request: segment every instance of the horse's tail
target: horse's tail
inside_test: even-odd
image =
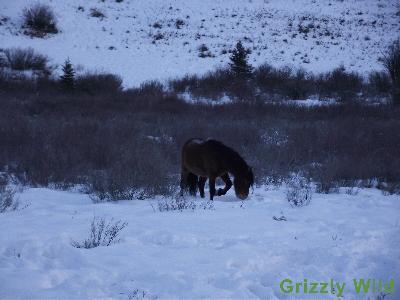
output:
[[[196,196],[198,186],[198,176],[192,173],[188,172],[182,172],[181,177],[180,188],[181,186],[181,194],[183,194],[183,191],[187,189],[189,190],[189,194],[193,196]]]

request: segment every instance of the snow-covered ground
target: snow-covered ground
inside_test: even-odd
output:
[[[17,47],[31,47],[49,56],[54,64],[61,64],[68,56],[75,65],[82,65],[84,69],[111,72],[122,75],[125,86],[133,86],[147,80],[158,79],[163,80],[188,73],[202,73],[227,64],[229,55],[226,51],[231,50],[239,39],[252,50],[251,63],[257,65],[267,62],[275,66],[288,65],[316,72],[326,71],[343,64],[347,69],[365,72],[382,68],[378,60],[389,43],[400,36],[400,6],[398,1],[362,0],[250,0],[246,1],[228,0],[205,0],[199,1],[177,0],[172,1],[156,0],[124,0],[119,3],[114,0],[43,0],[39,2],[51,5],[57,16],[60,33],[42,39],[25,36],[21,28],[23,8],[33,4],[30,0],[4,1],[0,2],[0,39],[2,48]],[[203,44],[207,46],[212,57],[200,58],[198,47]],[[93,7],[105,13],[105,18],[90,17]]]
[[[302,208],[291,208],[285,198],[284,188],[272,188],[260,187],[255,189],[249,200],[242,203],[235,198],[231,190],[227,196],[216,198],[213,211],[203,209],[183,211],[155,212],[150,204],[157,209],[157,200],[141,201],[122,201],[115,203],[93,204],[87,195],[40,188],[27,189],[20,196],[22,207],[29,203],[24,209],[0,215],[0,299],[112,299],[136,299],[147,298],[153,299],[180,298],[236,298],[289,299],[291,295],[301,299],[316,299],[314,295],[297,294],[285,295],[279,289],[280,281],[286,278],[301,282],[304,278],[321,282],[332,279],[346,283],[343,300],[357,298],[352,285],[353,278],[372,278],[386,280],[393,278],[395,282],[395,294],[384,299],[398,299],[400,295],[400,200],[399,196],[383,196],[379,190],[362,188],[356,196],[344,193],[324,195],[314,194],[310,205]],[[128,225],[121,233],[121,242],[108,247],[99,247],[91,249],[79,249],[71,246],[71,239],[80,241],[89,236],[90,223],[94,215],[127,221]],[[370,294],[359,299],[377,299],[377,295]],[[282,216],[286,216],[287,221],[277,221],[272,218]],[[323,299],[338,299],[329,293]]]

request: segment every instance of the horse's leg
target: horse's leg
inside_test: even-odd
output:
[[[189,172],[187,179],[189,187],[189,194],[193,196],[196,196],[197,190],[198,180],[198,176],[194,174]]]
[[[185,191],[188,187],[188,175],[189,173],[187,169],[183,167],[182,168],[181,172],[180,191],[180,195],[183,196]]]
[[[205,196],[205,194],[204,189],[207,178],[208,177],[204,177],[200,176],[198,182],[198,186],[201,198],[204,198]]]
[[[184,167],[182,167],[181,174],[181,179],[180,184],[181,192],[180,190],[181,197],[188,190],[190,195],[196,196],[198,179],[196,175],[192,173]]]
[[[214,195],[216,194],[215,183],[215,177],[210,176],[209,179],[209,184],[210,196],[210,200],[213,200]]]
[[[219,188],[217,194],[219,196],[225,195],[227,192],[232,186],[232,181],[231,181],[229,176],[228,173],[226,173],[221,176],[222,179],[225,183],[225,187],[223,189]]]

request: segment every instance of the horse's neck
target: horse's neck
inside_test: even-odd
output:
[[[233,174],[234,177],[241,176],[244,171],[246,165],[242,158],[233,156],[238,154],[232,154],[234,155],[229,155],[227,158],[227,168],[229,173]]]
[[[243,172],[243,169],[241,168],[236,167],[232,167],[230,171],[229,169],[229,173],[231,173],[234,177],[238,177],[242,176]]]

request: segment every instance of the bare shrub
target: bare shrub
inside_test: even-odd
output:
[[[330,178],[326,176],[321,176],[318,181],[316,185],[315,191],[318,193],[323,194],[336,193],[340,192],[339,191],[338,183]]]
[[[382,60],[383,64],[390,76],[393,84],[393,104],[400,104],[400,39],[397,39],[390,45]]]
[[[29,92],[33,92],[38,84],[28,76],[27,76],[21,72],[14,72],[8,68],[0,68],[0,88],[3,92],[19,94],[20,95]],[[39,80],[43,77],[37,79]]]
[[[160,82],[156,81],[152,80],[154,81],[147,81],[141,84],[139,88],[138,92],[143,95],[157,97],[163,97],[164,93],[164,87]]]
[[[160,212],[169,211],[181,211],[186,210],[205,209],[212,210],[214,209],[214,205],[212,201],[201,201],[195,202],[194,199],[185,197],[185,196],[176,195],[173,197],[166,197],[159,200],[158,201],[158,209]]]
[[[287,218],[285,216],[281,215],[280,217],[273,216],[272,219],[276,221],[287,221]]]
[[[29,8],[25,8],[23,12],[23,17],[24,27],[25,27],[31,30],[25,32],[26,34],[41,37],[49,33],[57,33],[58,31],[57,27],[57,23],[54,12],[49,6],[39,3],[34,5]]]
[[[291,77],[292,71],[289,67],[285,67],[277,69],[268,64],[264,64],[255,69],[254,74],[254,78],[257,85],[262,91],[272,93],[280,93],[280,86],[284,85]]]
[[[93,217],[90,228],[90,233],[89,237],[81,242],[79,242],[72,240],[71,243],[73,247],[79,248],[83,248],[87,249],[94,248],[100,246],[109,246],[113,244],[117,243],[121,240],[118,237],[122,229],[123,229],[128,225],[127,222],[123,222],[120,220],[115,222],[112,218],[108,223],[104,217],[99,218]]]
[[[348,195],[350,195],[354,196],[358,194],[359,192],[359,188],[357,187],[348,187],[345,189],[345,193]]]
[[[202,58],[210,57],[214,57],[214,56],[207,46],[204,44],[203,44],[198,47],[199,54],[198,56]]]
[[[7,60],[7,64],[11,69],[20,71],[27,70],[36,70],[48,72],[48,66],[47,66],[49,59],[45,56],[41,54],[36,53],[32,48],[11,48],[3,50]]]
[[[158,22],[153,23],[152,27],[154,28],[161,29],[162,28],[162,24],[161,23],[157,21]]]
[[[286,198],[292,207],[299,207],[308,205],[310,203],[312,196],[312,189],[310,183],[311,182],[300,173],[294,173],[287,179],[286,183],[287,189],[286,194]]]
[[[128,300],[134,300],[152,298],[154,297],[149,297],[149,293],[147,291],[139,289],[134,289],[128,293]],[[122,0],[118,0],[121,2],[122,2]]]
[[[304,99],[316,93],[315,81],[313,75],[306,72],[302,69],[294,70],[287,66],[279,68],[275,68],[267,64],[264,64],[255,69],[254,74],[253,89],[258,88],[263,94],[280,98],[293,100],[300,99]]]
[[[0,70],[4,70],[2,69],[10,66],[9,65],[8,60],[3,51],[5,50],[1,49],[0,50]]]
[[[313,95],[318,95],[321,97],[337,98],[343,101],[353,100],[362,89],[363,85],[363,79],[359,74],[352,72],[346,72],[344,68],[337,68],[330,72],[316,76],[308,73],[301,69],[293,70],[289,67],[275,68],[267,64],[265,64],[255,69],[254,74],[255,83],[258,88],[265,93],[279,96],[289,99],[304,99]]]
[[[198,48],[198,49],[200,52],[204,52],[209,51],[209,49],[205,44],[201,44]]]
[[[15,196],[16,192],[16,190],[9,185],[9,181],[7,176],[3,174],[0,174],[0,213],[3,213],[7,211],[12,211],[17,209],[19,205],[19,203]]]
[[[336,98],[340,101],[344,101],[347,102],[355,100],[357,93],[362,91],[363,82],[363,78],[358,74],[354,72],[347,72],[343,66],[341,66],[328,73],[318,76],[316,84],[318,89],[319,94]]]
[[[381,190],[384,195],[400,195],[400,183],[398,182],[382,182],[378,184],[377,188]]]
[[[92,95],[99,94],[111,94],[120,92],[122,89],[122,81],[121,77],[113,74],[93,73],[87,73],[76,77],[75,84],[75,89],[78,91],[87,93]]]
[[[187,92],[189,88],[195,86],[197,83],[198,78],[197,75],[190,75],[186,74],[183,78],[179,78],[175,79],[169,81],[169,87],[174,91],[179,93],[186,92]]]
[[[196,75],[184,77],[182,81],[175,80],[173,83],[173,86],[178,87],[182,90],[183,88],[187,91],[191,93],[195,97],[203,97],[212,99],[217,100],[227,93],[231,91],[231,89],[234,84],[234,77],[228,69],[224,68],[220,68],[212,72],[209,72],[204,75],[200,77],[194,76]]]
[[[100,18],[102,19],[105,18],[105,15],[100,9],[96,8],[91,8],[90,11],[90,15],[91,17]]]
[[[391,78],[393,82],[396,82],[400,80],[400,39],[396,40],[389,46],[388,51],[384,56],[383,59],[383,64],[386,69],[390,75]]]
[[[331,164],[327,163],[326,163],[316,168],[314,178],[316,182],[316,187],[315,191],[318,193],[326,194],[333,193],[338,193],[339,191],[339,185],[337,179],[337,174],[336,176],[337,168]]]
[[[196,205],[194,201],[191,199],[187,199],[186,197],[176,196],[175,197],[169,198],[164,198],[158,201],[158,209],[160,212],[167,211],[171,211],[180,210],[178,211],[187,210],[192,210],[196,209]]]
[[[181,19],[177,19],[175,22],[175,26],[177,29],[181,29],[183,25],[184,26],[185,25],[185,21]]]
[[[157,32],[153,37],[153,43],[155,43],[157,41],[161,40],[165,38],[164,34],[160,33],[162,32]]]
[[[391,89],[391,85],[390,78],[388,74],[384,72],[380,72],[374,71],[376,72],[371,72],[368,78],[369,83],[370,87],[372,93],[377,94],[387,94],[389,93]]]
[[[122,200],[132,199],[141,195],[147,197],[157,195],[170,195],[176,190],[175,178],[168,174],[172,168],[170,160],[167,160],[167,154],[173,146],[168,143],[155,143],[149,139],[143,139],[139,136],[131,134],[128,141],[116,141],[104,149],[103,156],[108,158],[101,171],[95,171],[90,173],[88,177],[89,191],[93,194],[92,199],[96,202]]]
[[[113,178],[112,173],[108,172],[105,169],[100,171],[94,171],[89,178],[89,182],[87,187],[87,191],[90,195],[91,200],[95,203],[107,202],[108,201],[129,200],[133,199],[135,195],[135,189],[124,185],[115,178]]]
[[[312,95],[313,87],[313,78],[302,69],[298,69],[291,77],[291,80],[287,82],[287,89],[286,87],[287,94],[289,98],[294,100],[299,99],[306,99],[311,93]]]

